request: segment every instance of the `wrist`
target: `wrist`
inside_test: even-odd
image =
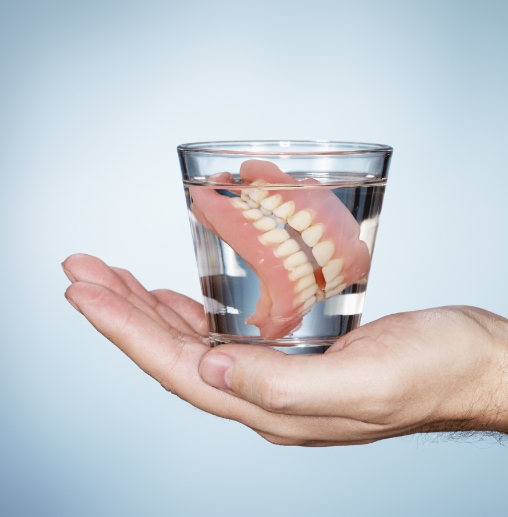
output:
[[[470,382],[465,382],[464,391],[465,396],[459,407],[457,422],[460,431],[461,425],[464,431],[490,431],[508,433],[508,320],[487,311],[468,307],[461,308],[465,316],[472,322],[473,326],[468,334],[469,345],[481,353],[477,356],[472,355],[471,364],[471,370],[477,374],[470,377]]]

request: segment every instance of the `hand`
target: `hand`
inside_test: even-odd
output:
[[[62,264],[72,284],[66,291],[67,300],[102,333],[166,389],[204,411],[245,424],[273,443],[296,445],[341,445],[367,443],[384,438],[420,432],[482,430],[508,432],[508,320],[483,310],[470,307],[448,307],[389,316],[361,327],[342,337],[323,355],[300,356],[288,355],[260,346],[225,345],[210,349],[206,320],[202,305],[182,295],[168,290],[146,291],[128,271],[108,266],[98,259],[85,255],[73,255]]]

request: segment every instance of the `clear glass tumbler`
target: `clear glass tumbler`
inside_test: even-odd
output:
[[[385,145],[321,141],[231,141],[182,144],[178,149],[199,274],[212,345],[234,343],[270,346],[287,353],[323,353],[336,339],[360,325],[380,212],[393,148]]]

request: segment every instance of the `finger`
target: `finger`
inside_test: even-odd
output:
[[[144,296],[142,298],[135,294],[120,275],[101,260],[95,257],[84,254],[75,254],[66,259],[62,265],[68,277],[73,281],[83,281],[104,286],[128,300],[136,307],[144,312],[160,324],[167,327],[173,327],[177,330],[184,333],[194,335],[194,329],[175,313],[162,304],[147,291],[143,294],[144,288],[124,269],[121,274],[125,279],[130,275],[129,281],[131,285],[135,285],[136,291]]]
[[[219,416],[238,421],[254,429],[272,442],[296,445],[354,443],[370,439],[370,428],[363,424],[331,418],[290,416],[270,413],[250,403],[209,386],[199,377],[198,366],[210,348],[191,337],[164,328],[121,296],[102,286],[83,282],[76,282],[67,289],[66,296],[73,305],[91,322],[94,327],[116,345],[141,368],[159,382],[163,387],[199,408]]]
[[[203,305],[188,297],[170,290],[162,290],[155,290],[151,292],[157,299],[158,301],[167,306],[184,318],[200,335],[208,337],[209,333],[209,329],[204,310]]]
[[[203,335],[199,330],[193,327],[192,324],[187,322],[187,318],[183,317],[170,307],[162,302],[151,292],[147,291],[137,279],[127,270],[121,268],[113,267],[112,269],[123,281],[131,290],[134,294],[140,298],[153,308],[167,323],[183,332],[193,334],[197,334],[208,339],[208,331]],[[184,296],[173,292],[175,299],[181,298],[188,299]],[[202,306],[195,302],[199,306],[202,311]]]
[[[251,404],[213,388],[203,382],[198,372],[199,361],[210,348],[191,336],[182,335],[174,330],[162,327],[145,313],[133,305],[123,297],[102,286],[84,282],[76,282],[67,289],[65,296],[90,322],[101,333],[116,345],[142,369],[159,382],[163,387],[199,408],[217,415],[236,420],[251,426],[258,422],[265,429],[270,427],[267,421],[278,415],[272,415]]]
[[[343,350],[330,354],[301,356],[297,355],[287,355],[265,347],[237,345],[222,345],[211,350],[203,359],[200,365],[200,373],[204,381],[215,387],[232,393],[270,412],[292,415],[321,416],[335,416],[369,421],[378,416],[378,405],[385,400],[386,389],[391,388],[390,376],[382,360],[375,351],[366,347],[356,348],[351,345]]]

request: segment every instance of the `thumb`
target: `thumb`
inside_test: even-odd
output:
[[[200,363],[199,372],[203,381],[212,386],[230,393],[271,412],[295,415],[320,416],[340,416],[356,418],[362,403],[373,403],[371,390],[373,369],[365,361],[348,352],[348,348],[341,351],[319,355],[287,355],[269,348],[249,345],[221,345],[205,354]],[[365,368],[371,371],[365,373]]]

